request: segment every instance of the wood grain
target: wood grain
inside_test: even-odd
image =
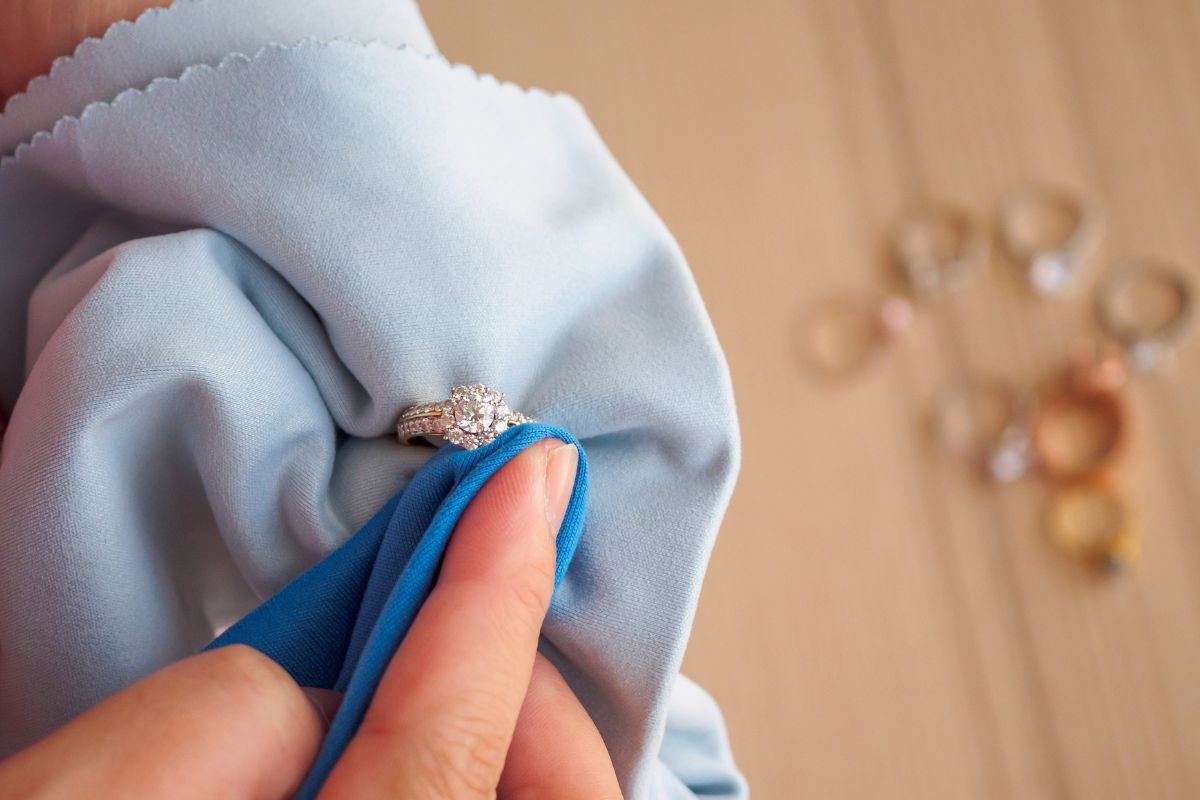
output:
[[[609,0],[593,4],[443,0],[424,11],[447,56],[520,83],[567,91],[580,98],[611,148],[678,237],[692,265],[732,365],[744,436],[744,469],[709,574],[685,668],[722,701],[739,760],[759,798],[981,797],[1200,798],[1200,365],[1200,344],[1184,352],[1172,376],[1142,379],[1128,392],[1136,427],[1132,450],[1121,470],[1146,530],[1145,556],[1133,575],[1097,581],[1048,549],[1038,522],[1048,490],[1035,480],[1001,487],[986,484],[934,451],[920,424],[939,385],[964,373],[991,374],[1032,386],[1060,366],[1072,339],[1093,329],[1086,295],[1068,302],[1034,301],[998,259],[964,293],[921,309],[916,329],[867,375],[837,390],[815,384],[798,368],[790,337],[804,304],[837,288],[881,285],[884,232],[900,210],[923,197],[962,203],[990,224],[1003,192],[1034,178],[1071,187],[1100,203],[1108,225],[1091,274],[1121,255],[1156,254],[1200,268],[1200,4],[1186,0],[828,0],[820,1]]]

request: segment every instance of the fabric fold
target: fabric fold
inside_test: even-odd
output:
[[[709,551],[732,486],[739,458],[736,413],[724,360],[683,256],[659,219],[616,164],[575,100],[498,82],[407,46],[309,41],[195,66],[66,115],[0,165],[0,407],[11,411],[0,469],[0,754],[10,752],[132,681],[190,652],[341,545],[423,468],[429,449],[399,446],[389,432],[400,409],[469,381],[504,389],[514,407],[572,432],[588,453],[591,488],[587,527],[546,620],[543,645],[598,725],[628,797],[690,796],[667,750],[696,740],[667,730],[673,690]]]

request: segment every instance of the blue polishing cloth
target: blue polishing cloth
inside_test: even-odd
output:
[[[504,464],[534,442],[553,437],[579,448],[578,470],[569,504],[557,537],[556,589],[564,576],[582,532],[588,483],[587,463],[579,441],[560,428],[536,423],[514,426],[490,444],[469,452],[449,445],[434,455],[405,488],[395,495],[348,541],[216,638],[206,649],[235,644],[249,645],[275,660],[301,685],[341,691],[345,695],[316,760],[297,797],[314,797],[359,727],[386,668],[435,583],[446,546],[459,517],[485,482]]]

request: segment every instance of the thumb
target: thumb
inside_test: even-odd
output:
[[[323,797],[493,797],[521,706],[529,684],[540,630],[554,586],[555,538],[573,488],[578,460],[577,448],[549,438],[531,445],[498,470],[484,485],[462,515],[452,535],[438,580],[384,675],[361,727],[327,779]]]

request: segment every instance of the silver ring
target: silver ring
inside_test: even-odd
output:
[[[979,226],[970,214],[959,208],[946,205],[923,205],[911,209],[900,217],[891,234],[891,256],[906,285],[916,298],[927,299],[961,288],[971,281],[983,267],[988,255],[987,241]]]
[[[1009,258],[1024,269],[1029,284],[1038,294],[1048,295],[1064,293],[1075,284],[1085,259],[1099,241],[1100,217],[1094,207],[1064,190],[1040,185],[1033,185],[1015,190],[1006,196],[1001,205],[998,224],[1001,243]],[[1048,233],[1035,229],[1056,214],[1066,221],[1064,229]]]
[[[440,401],[416,404],[404,410],[398,419],[396,429],[401,442],[407,443],[420,438],[440,437],[467,450],[472,450],[490,443],[512,426],[532,422],[531,418],[510,409],[502,392],[480,384],[452,387],[449,399]]]
[[[1130,368],[1137,372],[1147,372],[1169,361],[1177,348],[1193,331],[1195,320],[1193,289],[1187,276],[1183,271],[1165,262],[1149,259],[1142,259],[1125,263],[1111,271],[1098,292],[1096,311],[1099,323],[1106,333],[1125,349]],[[1176,304],[1167,314],[1156,320],[1138,320],[1136,311],[1126,305],[1136,300],[1134,295],[1141,288],[1156,288],[1170,295]]]
[[[1028,397],[1006,382],[994,379],[967,377],[954,382],[942,389],[935,401],[932,420],[934,433],[941,447],[950,454],[961,457],[978,466],[995,481],[1006,483],[1015,481],[1027,474],[1035,465],[1029,426],[1030,404]]]

